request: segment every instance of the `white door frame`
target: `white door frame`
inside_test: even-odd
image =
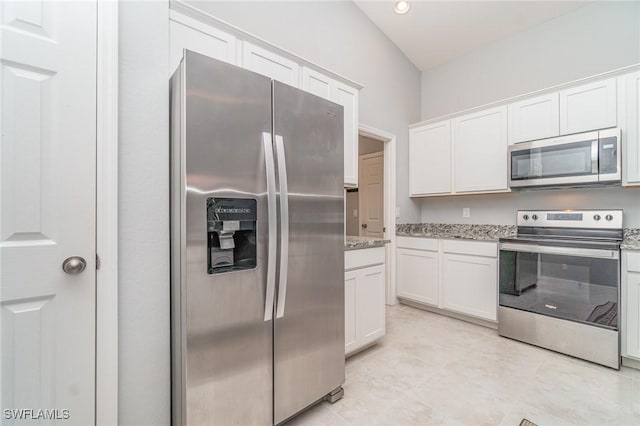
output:
[[[396,199],[396,136],[392,134],[365,124],[360,123],[358,129],[358,134],[373,139],[382,141],[384,144],[384,226],[386,230],[384,238],[392,241],[385,245],[386,249],[386,277],[385,281],[386,295],[386,304],[391,305],[397,304],[395,275],[396,263],[395,253],[396,241],[396,217],[395,213]]]
[[[118,2],[97,0],[97,70],[96,195],[96,252],[99,257],[99,267],[96,271],[96,299],[95,420],[96,425],[118,425]]]

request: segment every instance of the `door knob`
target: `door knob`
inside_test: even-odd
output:
[[[86,267],[86,260],[79,256],[72,256],[65,259],[62,265],[62,268],[66,274],[78,274],[82,272]]]
[[[365,223],[366,224],[362,224],[361,227],[366,229],[367,228],[367,224]]]

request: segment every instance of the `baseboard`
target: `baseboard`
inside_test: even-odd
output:
[[[622,364],[623,366],[632,368],[640,370],[640,360],[630,359],[632,358],[627,358],[623,356],[622,359]]]
[[[468,322],[478,325],[497,330],[498,326],[497,322],[485,320],[446,310],[401,298],[398,298],[400,303],[409,306],[419,309],[442,315]]]

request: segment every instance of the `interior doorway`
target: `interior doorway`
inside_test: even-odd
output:
[[[384,142],[360,134],[358,139],[359,147],[359,187],[348,190],[346,202],[347,206],[347,217],[346,221],[347,235],[367,237],[383,238],[384,234]]]
[[[360,123],[359,128],[359,188],[348,190],[346,200],[346,219],[347,235],[363,236],[384,239],[390,241],[385,245],[386,251],[386,303],[391,305],[397,303],[395,292],[395,266],[396,190],[396,135]]]

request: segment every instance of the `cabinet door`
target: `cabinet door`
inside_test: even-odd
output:
[[[343,106],[344,110],[344,180],[345,186],[352,186],[356,187],[358,184],[358,90],[342,83],[336,81],[335,92],[333,98],[335,102]]]
[[[295,62],[245,41],[243,44],[243,67],[250,70],[295,87],[300,87],[299,82],[299,65]]]
[[[439,305],[438,296],[438,252],[400,248],[397,248],[397,296],[403,298],[435,306]]]
[[[624,80],[625,86],[625,94],[626,100],[625,104],[626,112],[626,122],[625,126],[626,132],[625,151],[622,158],[625,163],[626,174],[625,183],[636,184],[640,184],[640,71],[620,78]]]
[[[558,136],[560,131],[559,124],[559,93],[552,93],[546,95],[533,98],[510,104],[508,108],[509,124],[509,144]]]
[[[451,193],[451,134],[450,121],[445,121],[418,128],[409,129],[409,184],[411,196],[447,193]]]
[[[383,336],[385,332],[385,302],[384,298],[385,292],[385,269],[384,265],[379,265],[358,270],[356,285],[356,312],[357,310],[356,322],[358,346],[364,346]]]
[[[625,322],[622,326],[623,355],[629,356],[640,359],[640,252],[626,252],[623,261],[626,271],[624,271],[622,300],[625,300],[623,316]]]
[[[496,321],[497,291],[497,259],[484,257],[442,253],[442,307],[446,309],[492,321]]]
[[[307,67],[302,67],[302,89],[308,92],[328,100],[332,100],[332,95],[333,87],[335,84],[332,79]]]
[[[356,349],[357,341],[357,331],[356,326],[357,322],[356,317],[356,289],[357,271],[349,271],[345,273],[345,355]]]
[[[568,134],[609,127],[613,127],[617,125],[616,104],[616,79],[610,79],[565,90],[560,92],[560,128],[561,134]]]
[[[453,120],[452,143],[455,152],[454,159],[455,178],[454,183],[455,192],[469,192],[507,190],[507,107],[503,106],[460,117]]]
[[[194,19],[171,11],[171,19],[169,23],[170,37],[170,72],[173,73],[178,66],[183,56],[183,49],[188,49],[201,54],[226,62],[236,64],[236,38],[232,35],[221,31]],[[180,19],[178,22],[173,19]]]

